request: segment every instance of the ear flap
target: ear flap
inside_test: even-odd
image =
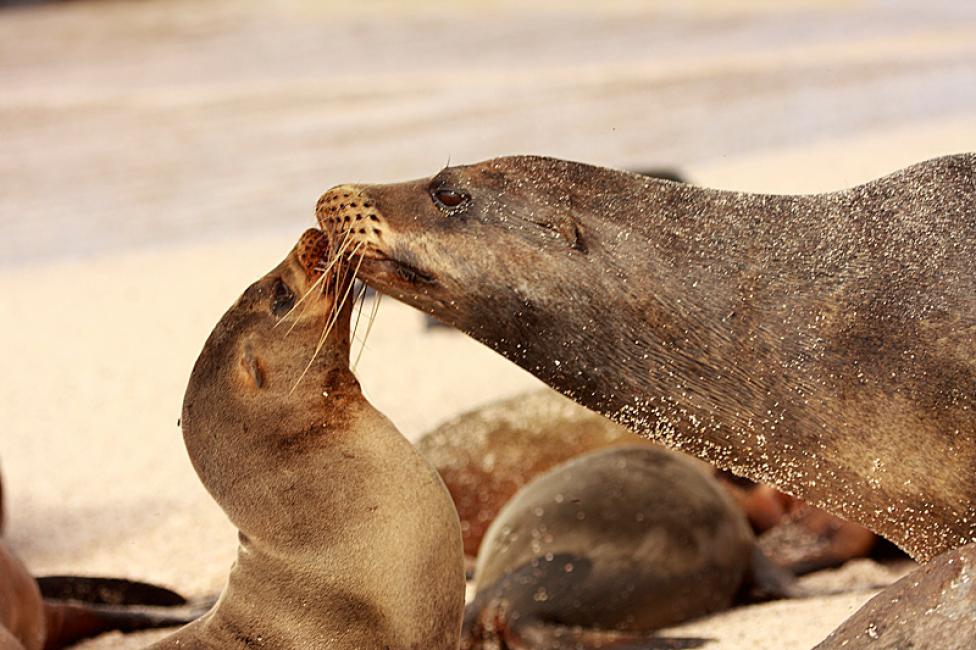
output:
[[[240,366],[241,368],[256,388],[261,389],[264,384],[264,375],[257,358],[253,352],[250,342],[247,342],[244,346],[243,353],[240,360]]]
[[[701,638],[659,637],[649,633],[589,629],[537,622],[518,625],[517,629],[507,631],[504,637],[506,646],[512,650],[558,650],[568,648],[576,650],[682,650],[702,647],[711,640]]]

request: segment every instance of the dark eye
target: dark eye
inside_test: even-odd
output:
[[[450,210],[459,207],[471,199],[466,193],[451,189],[442,188],[440,189],[434,189],[431,193],[434,202],[440,207]]]
[[[277,316],[282,316],[295,305],[295,295],[291,290],[281,279],[277,279],[273,287],[270,307],[273,314]]]

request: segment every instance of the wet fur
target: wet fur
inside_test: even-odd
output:
[[[348,232],[357,217],[342,197],[354,197],[370,227],[352,231],[365,246],[362,277],[373,286],[426,311],[482,341],[580,403],[637,431],[759,482],[766,483],[881,533],[921,560],[976,538],[976,155],[964,154],[928,161],[851,190],[808,196],[777,196],[718,191],[560,160],[517,155],[443,170],[432,178],[392,185],[339,187],[323,195],[317,211],[322,228]],[[431,199],[439,187],[463,192],[471,199],[458,208],[444,209]]]

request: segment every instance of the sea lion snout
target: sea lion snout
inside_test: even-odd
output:
[[[438,286],[438,279],[419,263],[418,255],[404,241],[414,235],[399,224],[396,230],[392,229],[372,193],[377,187],[352,185],[340,185],[326,192],[319,200],[316,211],[319,224],[332,240],[335,250],[344,255],[359,258],[361,264],[356,264],[368,278],[381,274],[395,285],[405,285],[412,288],[423,287],[427,292]]]
[[[296,255],[300,264],[310,280],[316,280],[323,271],[323,265],[326,261],[326,257],[329,249],[329,238],[327,234],[317,229],[312,228],[305,231],[296,245]]]
[[[367,194],[363,187],[352,185],[340,185],[329,190],[319,199],[316,209],[316,215],[321,228],[335,241],[340,249],[345,245],[345,250],[354,250],[359,247],[361,253],[367,254],[382,246],[383,237],[387,228],[385,219],[373,200]]]

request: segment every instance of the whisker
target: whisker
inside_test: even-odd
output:
[[[362,340],[360,348],[355,361],[352,367],[354,373],[366,347],[366,342],[368,339],[378,312],[379,305],[383,294],[376,292],[371,311],[367,324],[366,332]]]
[[[364,258],[360,258],[355,270],[353,271],[351,280],[348,277],[348,266],[341,282],[336,284],[340,286],[348,280],[348,286],[340,302],[337,299],[333,312],[330,324],[320,340],[316,353],[318,352],[331,330],[334,326],[354,286],[354,282]],[[366,245],[362,241],[349,255],[354,256]]]
[[[364,283],[362,288],[358,295],[354,300],[354,305],[358,302],[357,312],[354,324],[351,333],[351,341],[355,339],[358,329],[362,314],[363,308],[365,301],[365,296],[368,290],[368,288]]]
[[[344,248],[350,240],[348,234],[340,246],[340,250],[334,255],[332,260],[325,268],[321,269],[321,274],[312,286],[304,294],[299,300],[273,327],[277,327],[280,323],[284,321],[306,300],[307,296],[311,294],[320,283],[324,283],[328,276],[330,271],[340,259]],[[307,309],[307,305],[303,309],[299,317],[295,319],[291,326],[286,332],[286,336],[291,333],[304,313]]]
[[[324,344],[336,323],[352,290],[354,284],[351,280],[341,300],[337,300],[335,306],[324,330],[309,361],[297,380],[289,392],[290,395],[295,390],[309,370],[320,352]],[[349,267],[347,267],[341,279],[339,277],[339,268],[336,268],[337,290],[337,299],[338,297],[338,287],[347,279]],[[350,256],[354,256],[365,246],[365,242],[359,242],[350,254]],[[353,280],[364,259],[360,258],[356,269],[353,273]]]
[[[302,305],[307,298],[325,279],[333,265],[340,259],[340,255],[331,255],[332,259],[328,265],[319,269],[320,273],[319,277],[301,297],[292,308],[275,323],[274,328],[289,318],[300,305]],[[347,231],[346,236],[341,243],[340,247],[346,244],[350,238],[349,231]]]
[[[299,299],[293,307],[278,320],[277,320],[272,329],[276,328],[293,314],[297,308],[305,302],[306,298],[310,295],[322,284],[325,277],[324,272],[309,288]],[[307,304],[305,307],[296,319],[291,328],[290,327],[286,333],[286,337],[290,333],[307,309]]]

